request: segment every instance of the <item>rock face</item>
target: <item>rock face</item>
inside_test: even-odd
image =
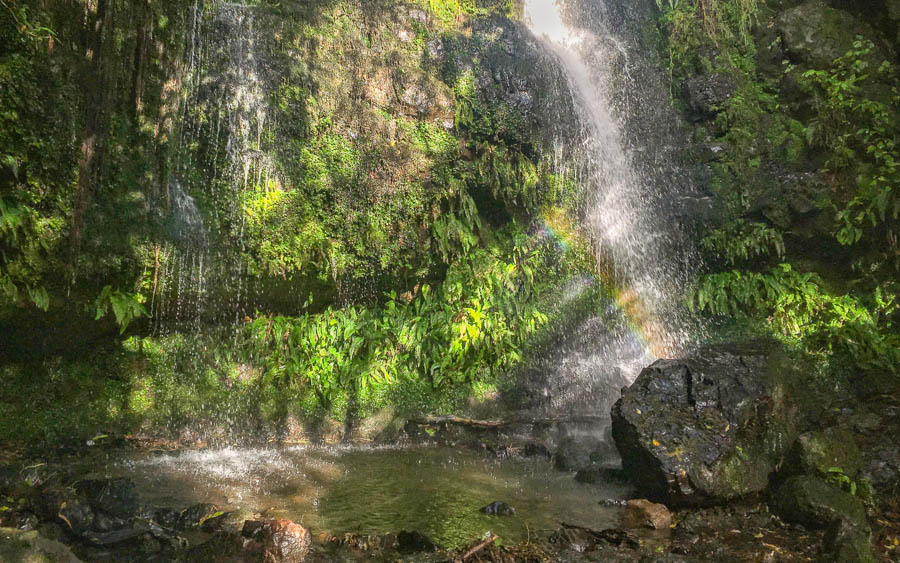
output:
[[[612,409],[612,435],[621,454],[623,467],[637,487],[638,493],[671,506],[693,506],[714,504],[766,489],[769,477],[797,436],[798,411],[790,400],[787,388],[794,368],[775,341],[762,340],[736,344],[705,346],[683,360],[660,360],[644,370]]]
[[[710,73],[689,78],[685,83],[685,93],[691,113],[691,118],[695,121],[700,121],[712,119],[726,101],[733,96],[737,87],[732,77],[722,73]]]

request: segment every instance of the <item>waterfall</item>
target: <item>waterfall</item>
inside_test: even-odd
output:
[[[272,123],[268,116],[265,53],[261,45],[258,7],[220,1],[203,2],[196,0],[186,13],[188,34],[184,62],[184,79],[182,83],[180,133],[169,191],[172,242],[161,249],[158,255],[159,280],[151,306],[156,333],[162,335],[178,332],[202,333],[204,323],[238,326],[254,307],[246,260],[246,214],[243,209],[246,192],[276,180],[277,174],[269,154]],[[202,216],[195,201],[202,197],[211,216]]]
[[[627,130],[628,114],[659,114],[660,98],[667,107],[668,98],[648,96],[644,93],[654,86],[635,61],[627,37],[612,32],[603,20],[604,10],[591,6],[591,13],[584,14],[585,7],[565,0],[525,0],[525,20],[531,31],[557,60],[566,75],[580,123],[580,131],[557,131],[558,142],[569,147],[575,154],[575,167],[586,196],[586,208],[582,213],[582,229],[592,242],[599,267],[619,289],[618,303],[627,317],[638,326],[647,342],[648,357],[678,354],[691,340],[681,305],[686,265],[692,260],[686,253],[678,225],[663,212],[667,197],[665,185],[677,170],[660,166],[660,151],[639,139],[630,139]]]

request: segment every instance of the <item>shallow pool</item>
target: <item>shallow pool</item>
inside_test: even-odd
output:
[[[145,504],[182,508],[195,502],[212,502],[224,510],[240,508],[267,513],[268,517],[292,519],[316,532],[378,534],[417,529],[445,547],[456,547],[491,532],[508,541],[517,542],[558,527],[563,522],[599,529],[616,526],[620,513],[617,507],[604,505],[603,500],[625,498],[626,488],[610,484],[593,485],[577,483],[571,474],[555,471],[546,459],[500,459],[471,452],[439,447],[394,448],[297,446],[281,448],[238,448],[141,454],[108,467],[106,472],[133,478]],[[489,516],[478,511],[483,506],[499,499],[517,509],[514,516]]]

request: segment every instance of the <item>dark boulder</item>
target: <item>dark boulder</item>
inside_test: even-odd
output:
[[[714,504],[766,489],[769,477],[797,436],[799,412],[790,399],[789,386],[796,373],[779,344],[768,339],[737,344],[722,344],[703,347],[681,360],[660,360],[644,370],[612,409],[612,434],[622,457],[622,465],[643,497],[675,507]]]

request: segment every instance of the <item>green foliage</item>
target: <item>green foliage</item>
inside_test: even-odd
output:
[[[833,295],[824,288],[821,278],[813,273],[799,273],[786,262],[765,273],[734,271],[705,275],[700,281],[691,303],[692,308],[718,315],[748,315],[766,318],[774,331],[785,336],[800,339],[807,350],[821,355],[842,354],[852,359],[855,364],[868,369],[880,369],[895,372],[900,364],[900,337],[893,331],[895,314],[898,309],[897,294],[887,288],[877,288],[870,301],[851,295]]]
[[[661,13],[660,23],[668,36],[668,55],[671,78],[681,77],[698,63],[698,53],[701,47],[709,45],[714,46],[723,51],[726,56],[753,47],[752,29],[757,24],[760,0],[656,0]]]
[[[538,302],[554,281],[544,274],[552,255],[546,248],[529,243],[523,235],[513,233],[508,240],[506,253],[472,249],[449,267],[446,279],[439,287],[424,285],[417,289],[416,295],[391,293],[388,300],[379,308],[348,307],[341,309],[328,308],[320,313],[305,313],[298,317],[257,317],[250,326],[255,353],[262,361],[267,379],[285,378],[298,385],[312,388],[324,408],[332,408],[339,397],[366,393],[377,395],[388,388],[427,382],[433,390],[464,387],[486,378],[493,378],[520,362],[529,343],[549,318]]]
[[[132,294],[123,292],[119,290],[113,290],[112,286],[108,285],[103,288],[94,305],[95,313],[95,320],[99,320],[112,308],[116,321],[120,328],[120,334],[124,334],[128,326],[133,320],[147,314],[143,306],[145,299],[143,295],[139,293]]]
[[[836,214],[839,225],[836,235],[841,244],[850,245],[859,242],[865,234],[878,227],[894,225],[900,215],[900,154],[897,144],[900,93],[895,85],[882,95],[878,94],[878,82],[892,84],[896,79],[896,69],[888,62],[873,63],[875,48],[873,42],[859,38],[845,55],[835,60],[831,68],[823,70],[809,70],[800,75],[800,82],[813,96],[817,116],[808,124],[811,141],[828,150],[827,169],[834,173],[855,174],[856,188]]]
[[[829,467],[826,481],[848,492],[852,495],[860,497],[866,503],[870,505],[874,503],[874,489],[871,483],[868,479],[862,478],[857,481],[846,475],[843,469],[839,467]]]
[[[719,257],[723,258],[726,263],[733,266],[753,258],[767,255],[774,252],[775,256],[779,258],[783,257],[785,252],[784,240],[780,232],[766,224],[739,219],[728,223],[725,227],[713,230],[701,240],[701,248]]]

